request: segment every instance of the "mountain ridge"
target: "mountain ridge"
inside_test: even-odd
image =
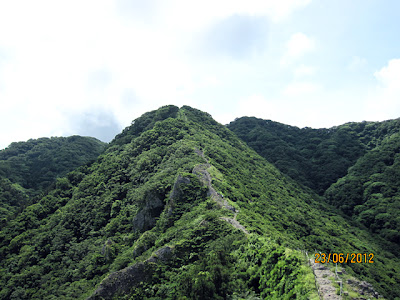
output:
[[[96,159],[99,154],[105,149],[106,144],[92,137],[70,136],[72,137],[55,137],[49,138],[31,139],[26,142],[15,142],[11,144],[5,149],[0,151],[0,209],[2,213],[0,221],[0,225],[26,206],[35,202],[35,197],[37,197],[52,185],[54,185],[57,178],[65,176],[69,172],[80,166],[88,163]]]
[[[226,126],[235,133],[259,154],[278,167],[281,171],[314,190],[321,195],[325,192],[328,187],[346,174],[348,169],[362,156],[368,151],[378,146],[386,136],[392,135],[400,130],[400,119],[396,119],[379,122],[351,122],[329,128],[315,129],[307,127],[303,128],[282,124],[277,122],[250,117],[241,117]]]
[[[222,299],[244,295],[267,297],[316,297],[311,268],[306,267],[304,258],[298,249],[338,252],[378,252],[375,264],[346,265],[346,271],[372,282],[378,291],[388,297],[395,297],[398,290],[392,288],[399,280],[399,260],[381,246],[386,242],[378,237],[371,238],[365,230],[359,228],[334,208],[323,202],[317,194],[304,188],[264,159],[226,128],[216,122],[207,114],[189,107],[166,106],[148,113],[137,119],[111,142],[103,154],[92,164],[83,166],[57,181],[56,187],[10,222],[0,233],[0,284],[5,287],[0,293],[1,300],[12,297],[20,299],[58,297],[69,299],[93,298],[103,283],[130,266],[144,264],[145,278],[129,288],[114,289],[107,297],[117,297],[124,299],[188,297],[202,299]],[[159,251],[167,247],[171,250],[167,260],[153,258],[163,256]],[[230,220],[236,220],[249,234],[235,227]],[[392,260],[391,268],[384,263]]]
[[[327,202],[341,209],[344,213],[362,223],[374,233],[378,233],[384,238],[400,245],[400,219],[395,215],[400,206],[398,187],[400,183],[399,175],[397,171],[399,146],[400,119],[396,119],[379,122],[348,123],[328,129],[295,128],[267,120],[243,117],[227,125],[232,130],[262,156],[271,161],[283,172],[322,195]]]

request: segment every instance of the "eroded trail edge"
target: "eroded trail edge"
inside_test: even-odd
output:
[[[218,193],[212,185],[212,178],[210,174],[207,170],[211,167],[211,165],[204,156],[204,154],[200,149],[195,149],[196,154],[202,157],[207,163],[197,165],[193,168],[192,173],[197,175],[202,183],[208,187],[208,196],[218,204],[222,208],[228,209],[234,213],[234,218],[224,217],[220,217],[229,223],[236,228],[242,231],[246,234],[250,234],[240,222],[236,220],[236,218],[238,211],[232,206],[228,202],[220,193]]]

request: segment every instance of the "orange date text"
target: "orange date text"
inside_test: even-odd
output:
[[[315,263],[331,263],[329,262],[336,263],[374,263],[374,254],[372,253],[315,253]]]

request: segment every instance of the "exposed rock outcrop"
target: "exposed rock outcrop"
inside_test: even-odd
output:
[[[351,288],[359,294],[363,296],[363,298],[368,299],[375,298],[379,298],[381,297],[378,292],[376,292],[371,284],[365,281],[360,281],[354,278],[352,279],[348,279],[347,278],[346,283],[351,286]]]
[[[147,263],[140,262],[133,265],[122,270],[115,272],[111,274],[102,281],[99,286],[95,291],[87,300],[108,299],[112,299],[116,293],[120,294],[124,294],[128,292],[131,288],[135,286],[139,283],[147,279],[151,274],[146,268],[148,269]]]
[[[322,299],[327,300],[339,300],[341,299],[340,295],[337,295],[336,291],[336,287],[335,287],[330,279],[335,278],[335,274],[332,271],[331,272],[327,266],[321,263],[315,263],[314,259],[310,259],[310,263],[312,267],[315,277],[316,282],[319,288],[319,292]]]
[[[245,229],[245,227],[239,223],[236,219],[238,211],[232,206],[228,202],[221,194],[216,191],[212,185],[212,178],[208,170],[211,166],[205,157],[203,152],[195,147],[195,153],[202,157],[207,163],[197,165],[193,168],[192,173],[197,175],[202,183],[208,187],[208,191],[207,196],[209,196],[223,208],[230,210],[234,213],[234,218],[223,217],[221,218],[229,223],[236,228],[242,230],[246,234],[250,233]]]
[[[207,170],[207,169],[211,167],[212,166],[208,163],[204,163],[206,164],[201,164],[194,167],[192,171],[192,173],[197,175],[202,183],[208,187],[208,192],[207,196],[211,196],[212,199],[220,205],[220,206],[233,212],[236,212],[235,208],[229,204],[227,200],[223,198],[223,196],[215,190],[211,183],[212,179],[211,176]]]
[[[156,218],[160,215],[164,207],[164,203],[156,193],[149,193],[146,198],[144,207],[137,213],[133,220],[133,227],[140,231],[144,231],[149,229],[154,226],[156,222]]]
[[[167,261],[172,257],[173,253],[171,247],[166,246],[158,250],[148,259],[144,262],[140,262],[111,274],[103,280],[95,291],[87,300],[106,299],[104,300],[112,299],[116,296],[128,293],[130,290],[141,282],[150,278],[154,269],[152,263],[156,263],[160,261]]]
[[[226,217],[224,217],[220,218],[226,221],[236,228],[242,231],[246,234],[250,234],[249,233],[245,228],[244,226],[239,223],[240,222],[235,219]]]
[[[182,192],[180,188],[181,185],[184,184],[189,184],[191,183],[190,178],[184,177],[180,175],[178,175],[178,177],[175,182],[174,185],[173,189],[171,193],[170,200],[174,201],[174,199],[176,199],[182,196],[181,194]]]

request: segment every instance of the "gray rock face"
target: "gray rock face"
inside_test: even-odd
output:
[[[245,228],[244,226],[239,223],[236,219],[226,217],[222,217],[220,218],[226,221],[236,228],[242,231],[246,234],[250,234],[249,233]]]
[[[190,178],[184,177],[180,175],[178,175],[178,177],[174,184],[174,186],[171,195],[171,199],[172,201],[175,199],[180,197],[182,192],[181,193],[180,185],[185,184],[190,184]]]
[[[206,163],[195,166],[192,171],[193,174],[197,175],[200,180],[204,185],[208,187],[208,191],[207,196],[209,196],[222,208],[228,209],[234,213],[234,218],[223,217],[221,218],[231,224],[231,225],[247,234],[249,233],[245,228],[240,222],[236,220],[236,217],[239,211],[238,211],[232,206],[227,201],[222,194],[218,193],[212,185],[212,178],[210,174],[207,169],[211,167],[208,161],[205,157],[203,152],[196,148],[195,153],[204,159]]]
[[[204,163],[206,164],[201,164],[194,167],[192,171],[192,173],[197,175],[202,183],[208,187],[208,192],[207,196],[211,196],[212,199],[220,205],[220,207],[227,209],[235,213],[236,212],[235,208],[230,205],[229,204],[227,200],[223,198],[223,196],[216,191],[212,185],[212,180],[211,176],[207,170],[207,169],[211,167],[212,166],[208,163]]]
[[[156,251],[153,256],[150,257],[147,261],[147,262],[151,262],[156,263],[159,261],[168,261],[172,256],[173,255],[172,248],[171,248],[167,246]]]
[[[310,263],[312,267],[316,282],[319,289],[319,294],[322,299],[327,300],[339,300],[342,298],[336,294],[336,288],[332,283],[331,279],[335,278],[335,274],[325,265],[321,263],[316,264],[314,259],[310,259]]]
[[[178,177],[174,184],[173,190],[172,190],[168,207],[168,211],[167,212],[168,216],[170,216],[172,215],[174,210],[175,204],[176,199],[179,199],[182,195],[182,191],[180,187],[183,184],[190,184],[190,178],[184,177],[180,175],[178,175]]]
[[[151,263],[156,263],[160,261],[167,261],[172,257],[173,253],[172,249],[167,246],[156,251],[153,256],[152,256],[144,262],[140,262],[121,270],[111,274],[103,280],[95,291],[87,300],[104,299],[109,300],[116,296],[128,293],[130,290],[141,282],[147,280],[151,277],[153,270]]]
[[[127,293],[131,288],[147,278],[146,265],[145,263],[138,263],[119,271],[113,273],[103,280],[95,291],[87,300],[102,299],[112,299],[116,293],[121,294]]]
[[[95,291],[87,300],[102,299],[112,299],[118,295],[122,295],[127,293],[141,282],[149,279],[152,274],[154,265],[161,261],[168,261],[173,255],[173,251],[171,247],[166,246],[153,253],[153,255],[144,262],[140,262],[119,271],[113,273],[103,280]],[[144,231],[149,229],[155,225],[156,219],[161,213],[164,208],[164,203],[156,193],[149,193],[145,200],[145,205],[137,214],[133,220],[133,225],[137,230]],[[211,183],[211,177],[207,169],[211,166],[208,162],[196,166],[192,171],[208,189],[208,195],[222,207],[235,213],[235,219],[225,217],[222,219],[246,233],[248,233],[244,227],[236,220],[236,210],[228,202],[224,197],[215,190]],[[192,183],[190,178],[178,175],[173,187],[167,208],[169,214],[172,214],[176,200],[184,196],[181,186]],[[199,149],[196,153],[201,156],[205,157]]]
[[[161,213],[164,207],[164,203],[159,197],[159,196],[154,193],[150,193],[146,198],[145,202],[145,206],[137,213],[133,220],[133,227],[142,232],[151,228],[155,225],[156,219]]]

